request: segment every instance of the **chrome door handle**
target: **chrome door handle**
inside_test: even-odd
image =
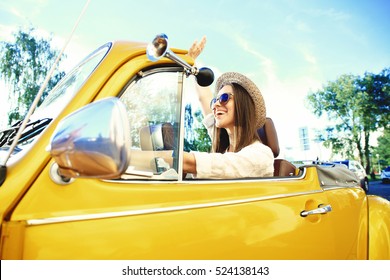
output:
[[[332,209],[331,205],[326,205],[320,204],[317,209],[305,211],[305,210],[300,213],[301,216],[304,217],[309,216],[307,215],[322,214],[326,214],[328,212],[332,211]]]

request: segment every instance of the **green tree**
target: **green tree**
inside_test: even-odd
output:
[[[209,152],[211,149],[211,140],[208,134],[206,129],[202,123],[202,114],[199,109],[192,114],[192,104],[187,104],[185,108],[185,128],[184,151],[196,151]]]
[[[390,69],[384,69],[381,73],[377,74],[369,73],[365,73],[364,77],[358,80],[359,89],[362,93],[363,101],[361,105],[362,111],[362,120],[364,131],[364,156],[366,160],[366,171],[371,172],[370,160],[370,156],[372,152],[372,149],[369,145],[371,133],[377,131],[382,128],[388,129],[390,121],[390,116],[389,112],[390,106]]]
[[[309,104],[314,114],[319,117],[326,113],[329,120],[335,123],[333,132],[325,139],[324,145],[331,148],[333,152],[351,158],[355,157],[355,150],[361,163],[365,165],[368,172],[370,171],[370,156],[372,148],[369,144],[372,132],[376,131],[381,128],[388,128],[389,124],[389,114],[390,100],[389,96],[390,82],[389,69],[385,69],[379,74],[366,73],[363,77],[352,75],[343,75],[335,81],[331,81],[324,85],[323,89],[310,93],[307,98]]]
[[[378,146],[373,149],[372,156],[372,160],[376,159],[378,165],[378,161],[380,161],[380,165],[381,165],[383,169],[384,167],[390,165],[390,130],[386,130],[385,129],[383,135],[379,136],[377,140],[378,144]]]
[[[31,28],[27,31],[19,30],[14,36],[14,42],[10,42],[0,41],[0,78],[4,80],[10,89],[8,97],[11,107],[8,117],[8,123],[10,124],[23,118],[38,92],[52,66],[55,61],[59,51],[52,48],[50,44],[51,39],[35,38],[33,33],[35,29]],[[55,70],[38,104],[42,102],[49,92],[65,74],[57,69]]]

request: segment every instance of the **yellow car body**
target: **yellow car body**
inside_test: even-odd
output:
[[[322,185],[316,165],[300,167],[294,176],[229,180],[206,180],[186,179],[181,176],[160,178],[144,170],[145,174],[135,173],[116,179],[79,177],[63,183],[52,177],[56,162],[48,147],[53,144],[52,139],[61,120],[90,103],[112,97],[124,97],[128,86],[132,87],[130,98],[126,99],[128,110],[148,110],[149,106],[137,106],[139,101],[158,106],[160,93],[141,100],[154,88],[155,83],[141,81],[146,77],[154,77],[160,71],[174,69],[174,74],[167,74],[175,87],[172,100],[186,92],[182,79],[186,80],[184,71],[166,57],[153,63],[146,56],[146,44],[123,42],[113,42],[97,52],[97,63],[72,95],[61,103],[50,124],[22,151],[12,157],[6,168],[6,176],[0,190],[1,236],[1,259],[55,259],[92,260],[157,259],[208,259],[278,259],[289,260],[316,259],[390,259],[390,207],[388,201],[379,197],[368,196],[359,185]],[[149,161],[144,165],[145,154],[154,152],[131,147],[130,165],[148,167]],[[193,63],[184,50],[174,50],[177,56],[191,64]],[[301,213],[324,207],[332,210],[305,216]],[[143,117],[138,113],[130,118],[130,127],[139,128],[134,123]],[[174,119],[179,123],[182,117],[179,110],[174,109]],[[90,121],[98,120],[100,112],[95,112]],[[131,145],[137,145],[138,137]],[[164,92],[170,92],[168,85]],[[143,154],[137,159],[138,152]]]

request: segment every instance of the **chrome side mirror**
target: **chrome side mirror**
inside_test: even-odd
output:
[[[184,67],[187,76],[191,75],[195,76],[198,84],[203,87],[208,86],[212,84],[214,80],[214,74],[212,70],[206,67],[198,69],[190,65],[186,62],[174,54],[168,47],[168,39],[167,35],[163,34],[158,34],[154,39],[147,47],[147,56],[150,61],[157,61],[163,57],[167,57],[178,64]]]
[[[58,125],[52,137],[49,150],[53,158],[58,165],[58,169],[59,175],[68,178],[84,177],[95,178],[102,178],[106,179],[117,178],[127,169],[129,162],[130,140],[130,130],[125,105],[117,98],[106,98],[90,104],[82,108],[63,119]]]

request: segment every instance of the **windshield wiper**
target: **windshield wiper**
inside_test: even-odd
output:
[[[48,125],[52,120],[52,118],[43,118],[45,119],[40,119],[36,121],[27,123],[23,133],[21,135],[20,139],[18,140],[18,144],[22,143],[29,140],[42,132]],[[22,123],[22,121],[20,121],[11,126],[11,127],[4,130],[0,131],[0,147],[4,146],[5,145],[11,145],[14,139],[17,134],[20,127]]]

